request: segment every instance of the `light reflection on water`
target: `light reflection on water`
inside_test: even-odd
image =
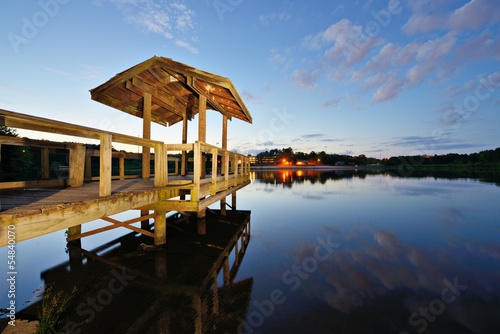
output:
[[[482,181],[465,177],[422,175],[404,178],[382,173],[376,174],[324,171],[273,170],[254,172],[252,184],[238,191],[238,208],[252,211],[252,238],[236,280],[253,279],[253,289],[246,321],[241,320],[242,332],[265,333],[401,333],[491,333],[500,326],[497,315],[500,308],[500,242],[499,206],[500,190],[498,179],[481,177]],[[33,299],[33,290],[42,285],[39,273],[67,260],[63,231],[18,244],[20,290],[26,300]],[[84,239],[82,245],[87,249],[92,249],[122,234],[124,230],[115,230]],[[5,249],[0,249],[0,256],[6,259]],[[460,287],[453,290],[449,284]]]

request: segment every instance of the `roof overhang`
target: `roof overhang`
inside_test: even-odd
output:
[[[236,118],[252,124],[252,117],[230,79],[194,68],[167,58],[156,56],[116,75],[106,82],[90,91],[92,99],[135,116],[143,118],[143,100],[145,93],[151,94],[151,120],[157,123],[170,126],[183,120],[184,116],[191,120],[199,110],[199,97],[203,94],[206,98],[206,108],[215,110],[231,119]]]

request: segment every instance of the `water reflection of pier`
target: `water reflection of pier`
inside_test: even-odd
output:
[[[251,278],[237,282],[233,282],[250,241],[250,211],[228,211],[226,217],[211,209],[207,217],[207,234],[203,236],[197,234],[195,221],[189,221],[179,216],[172,216],[167,226],[168,241],[161,250],[144,248],[144,237],[133,233],[117,239],[91,251],[85,250],[78,246],[68,244],[70,261],[41,273],[46,285],[52,285],[54,291],[63,290],[69,292],[76,286],[77,290],[71,301],[70,311],[63,329],[73,332],[78,329],[83,333],[112,332],[129,333],[213,333],[236,332],[240,319],[245,319],[253,283]]]

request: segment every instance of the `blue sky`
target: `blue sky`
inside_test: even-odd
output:
[[[236,0],[87,0],[5,1],[0,16],[0,108],[138,136],[142,130],[141,120],[114,110],[91,100],[89,90],[106,81],[114,75],[155,55],[167,57],[232,79],[255,120],[252,125],[235,120],[229,123],[229,148],[244,153],[254,153],[273,148],[291,147],[295,150],[386,157],[402,154],[441,154],[450,152],[467,153],[500,147],[500,5],[497,0],[290,1]],[[180,142],[180,124],[168,129],[155,124],[152,137],[168,142]],[[220,114],[209,111],[208,143],[220,143]],[[19,131],[24,137],[54,139],[48,135]],[[190,141],[196,140],[196,118],[190,126]]]

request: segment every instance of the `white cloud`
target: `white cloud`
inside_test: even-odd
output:
[[[135,26],[140,30],[146,33],[152,33],[160,35],[165,38],[173,41],[178,46],[186,49],[193,53],[198,53],[198,50],[188,42],[186,40],[188,36],[192,36],[195,32],[195,23],[196,11],[187,7],[183,2],[168,2],[164,1],[160,2],[152,0],[97,0],[93,2],[100,7],[106,1],[116,6],[125,17],[126,22]]]
[[[318,77],[319,73],[317,70],[316,70],[309,72],[303,69],[298,69],[298,70],[293,71],[291,81],[298,87],[303,90],[307,90],[314,89],[316,86],[316,81]]]
[[[416,11],[404,26],[403,30],[409,34],[425,33],[435,30],[453,30],[457,31],[472,30],[476,30],[487,24],[495,24],[500,23],[500,13],[498,10],[498,0],[471,0],[458,9],[452,10],[436,12],[438,8],[431,5],[430,1],[421,1],[419,6],[411,7]],[[426,11],[423,10],[424,5],[427,6]],[[440,1],[432,1],[439,3],[444,4]]]

